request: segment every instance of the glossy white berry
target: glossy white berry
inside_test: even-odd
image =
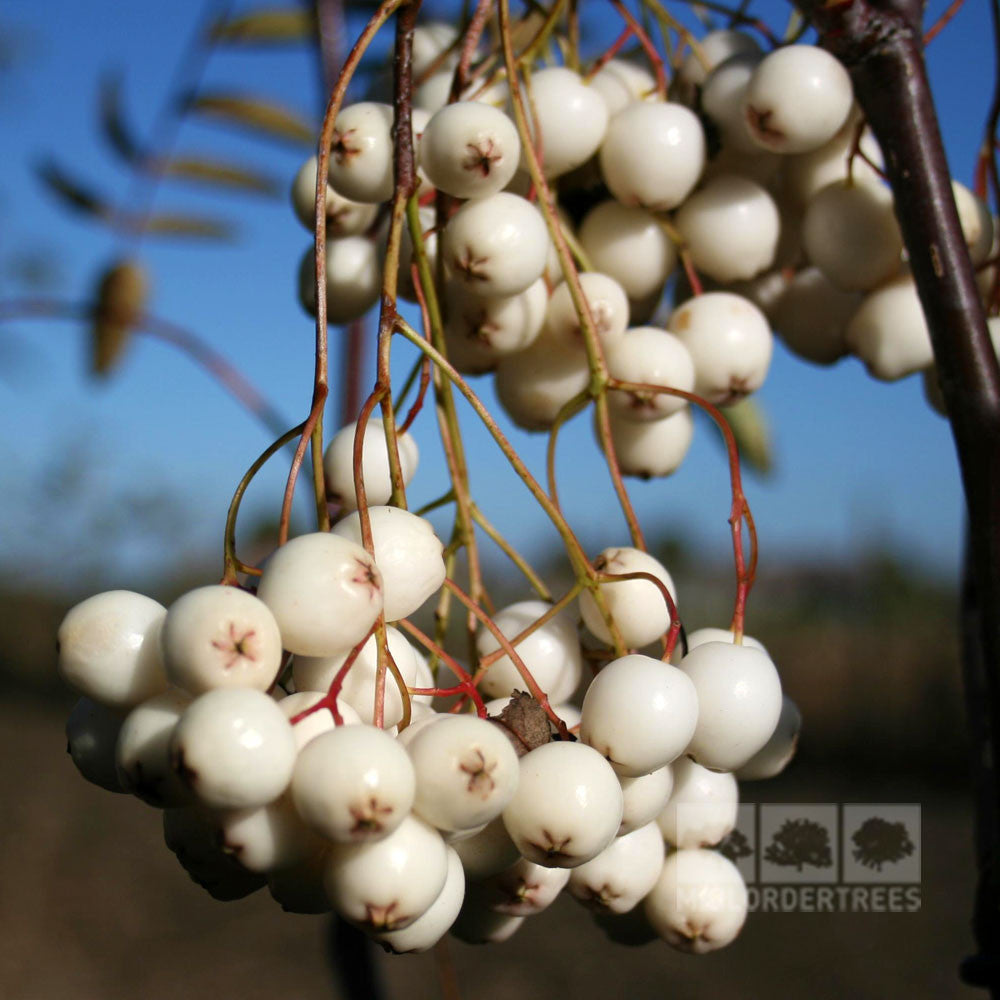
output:
[[[782,772],[794,756],[797,746],[802,722],[800,710],[789,697],[784,696],[781,711],[777,725],[770,739],[748,762],[739,768],[736,776],[741,780],[760,780],[773,777]]]
[[[644,775],[633,777],[619,777],[623,793],[623,815],[618,836],[629,833],[653,821],[659,816],[670,797],[673,787],[673,773],[671,764]]]
[[[963,234],[973,265],[979,265],[989,257],[994,242],[994,221],[987,204],[959,182],[952,180],[952,188]]]
[[[643,326],[629,329],[622,338],[607,347],[605,355],[609,373],[612,377],[624,381],[678,389],[689,392],[693,391],[695,382],[694,362],[687,347],[676,335],[655,327]],[[640,421],[656,420],[678,412],[688,405],[683,398],[653,391],[636,391],[614,390],[608,396],[609,405],[624,418]]]
[[[676,848],[694,848],[714,846],[724,839],[734,828],[737,820],[738,800],[737,782],[732,773],[711,771],[697,764],[688,757],[683,757],[673,764],[674,784],[672,795],[656,821],[664,839]]]
[[[407,747],[416,777],[416,795],[413,811],[426,821],[444,831],[461,831],[480,827],[499,816],[514,795],[519,775],[518,759],[510,741],[502,730],[491,722],[473,716],[452,716],[424,728],[409,743]]]
[[[673,243],[652,214],[644,209],[625,206],[615,201],[607,201],[599,204],[588,213],[580,226],[579,239],[595,270],[608,275],[620,284],[633,304],[661,293],[665,282],[676,266],[677,256]]]
[[[551,427],[562,407],[587,386],[590,378],[590,372],[585,352],[579,348],[566,347],[547,336],[544,331],[527,349],[503,357],[497,367],[496,380],[496,391],[503,408],[517,425],[527,430],[542,431]]]
[[[555,704],[570,697],[579,682],[582,670],[582,658],[575,626],[566,615],[555,616],[514,647],[541,688]],[[545,602],[534,600],[514,603],[494,614],[494,623],[505,637],[512,640],[545,614],[551,606]],[[525,681],[508,655],[504,655],[489,667],[480,685],[480,690],[487,696],[506,699],[515,690],[526,690]],[[500,643],[492,632],[481,626],[477,636],[477,651],[482,658],[500,649]]]
[[[610,414],[610,430],[621,474],[645,479],[668,476],[674,473],[681,464],[690,449],[694,432],[694,421],[689,407],[668,417],[653,420],[637,421],[614,412]]]
[[[687,636],[687,652],[708,642],[723,642],[733,644],[735,640],[735,633],[730,629],[715,627],[705,627],[692,631]],[[757,649],[766,654],[768,649],[758,640],[748,635],[744,634],[741,639],[742,645]]]
[[[607,348],[619,341],[625,332],[629,322],[629,302],[624,289],[613,277],[596,272],[584,272],[579,274],[579,282],[591,316],[598,339]],[[579,347],[583,345],[582,324],[574,306],[569,285],[564,281],[557,286],[548,302],[545,318],[546,333],[554,340],[569,346]]]
[[[811,262],[833,283],[847,292],[871,289],[895,275],[900,269],[903,243],[895,213],[892,193],[888,186],[834,182],[817,193],[808,204],[802,226],[803,246]]]
[[[337,193],[328,183],[325,197],[326,233],[329,239],[362,234],[371,226],[377,216],[377,206],[353,201]],[[294,178],[291,189],[291,200],[297,218],[308,231],[313,232],[315,225],[315,202],[318,160],[314,155],[306,160]]]
[[[744,105],[747,87],[755,69],[763,57],[759,50],[734,55],[717,65],[706,78],[701,95],[701,108],[717,128],[722,146],[742,157],[751,158],[762,151],[751,137],[744,112]]]
[[[861,296],[857,293],[845,291],[835,285],[816,267],[807,267],[796,273],[778,299],[771,314],[775,330],[787,346],[800,357],[818,364],[831,364],[847,354],[846,326],[861,302]]]
[[[688,196],[701,176],[705,163],[705,136],[697,116],[683,105],[657,102],[631,103],[612,118],[600,151],[601,172],[614,198],[623,205],[644,207],[657,212],[679,206]]]
[[[447,871],[444,887],[429,908],[415,921],[406,928],[376,934],[376,940],[395,954],[425,952],[434,946],[444,935],[456,920],[465,898],[465,877],[461,862],[455,851],[450,846],[447,850]]]
[[[831,139],[843,125],[851,109],[853,94],[850,78],[840,61],[816,45],[786,45],[774,50],[761,61],[747,87],[745,113],[751,135],[761,147],[782,153],[801,153],[816,149]]]
[[[172,767],[202,803],[213,808],[247,808],[265,805],[279,797],[289,784],[296,755],[295,743],[289,723],[274,700],[260,691],[233,688],[213,690],[196,698],[182,714],[173,731],[170,741]]]
[[[411,616],[443,583],[446,575],[442,543],[427,520],[400,508],[389,506],[371,506],[368,511],[372,536],[375,564],[382,578],[384,613],[387,621],[396,621]],[[332,529],[333,533],[361,545],[362,536],[359,512],[355,512],[337,523]]]
[[[378,249],[374,241],[364,236],[347,236],[327,241],[325,263],[327,306],[327,316],[330,323],[343,324],[363,316],[378,300],[382,278]],[[316,265],[315,250],[311,246],[302,258],[299,269],[299,296],[302,307],[314,316],[317,308],[315,271]]]
[[[497,874],[513,865],[521,855],[507,831],[502,818],[498,817],[489,823],[473,836],[456,841],[452,845],[462,861],[467,880],[478,881]]]
[[[350,424],[336,432],[324,453],[324,468],[328,498],[339,502],[343,510],[355,510],[357,505],[353,466],[353,459],[356,424]],[[372,505],[387,504],[391,498],[392,490],[388,452],[383,421],[379,416],[372,416],[366,426],[363,437],[361,471],[365,485],[367,504]],[[416,471],[419,460],[418,446],[409,432],[397,435],[397,445],[404,485],[409,483]]]
[[[739,646],[724,642],[707,642],[693,649],[681,661],[680,667],[691,679],[698,694],[699,712],[698,723],[686,753],[702,766],[715,770],[735,770],[744,764],[768,742],[777,724],[782,704],[781,684],[773,663],[764,652],[749,646]]]
[[[286,795],[267,805],[258,808],[230,811],[223,814],[219,821],[219,831],[223,850],[237,860],[241,866],[252,872],[265,873],[302,864],[310,858],[322,855],[326,847],[325,842],[305,826]]]
[[[545,266],[548,247],[548,236],[542,216],[529,201],[507,192],[501,192],[488,197],[466,202],[450,220],[444,230],[442,242],[445,263],[454,279],[478,294],[504,296],[522,293],[541,276]]]
[[[532,74],[528,120],[532,135],[541,149],[542,166],[547,177],[557,177],[585,163],[600,147],[608,128],[608,108],[599,91],[585,83],[578,74],[565,67],[549,67]]]
[[[137,593],[119,590],[97,594],[76,605],[67,613],[58,630],[58,671],[63,680],[80,693],[111,708],[126,709],[164,690],[167,685],[159,645],[159,632],[166,610],[156,601]]]
[[[460,283],[450,282],[448,289],[448,310],[445,329],[450,361],[461,371],[475,374],[492,369],[501,357],[527,348],[538,336],[545,320],[548,295],[544,279],[540,278],[518,295],[495,297],[478,295]]]
[[[878,172],[865,159],[869,160],[880,170],[883,166],[883,158],[879,147],[869,129],[863,129],[858,148],[865,156],[851,156],[861,116],[856,108],[838,132],[824,144],[811,152],[782,157],[781,193],[783,198],[798,209],[805,206],[814,195],[831,183],[846,181],[850,164],[850,178],[856,183],[880,185],[884,183]]]
[[[299,753],[291,780],[290,795],[298,814],[309,828],[330,840],[345,843],[380,840],[397,828],[408,814],[414,800],[415,781],[413,768],[405,750],[384,731],[368,725],[339,726],[313,739]]]
[[[268,607],[254,595],[233,586],[211,585],[192,590],[177,599],[169,608],[161,630],[161,645],[167,677],[172,684],[194,695],[216,688],[227,687],[242,687],[266,690],[276,681],[282,658],[282,639],[277,623]]]
[[[741,31],[730,29],[722,29],[709,32],[698,41],[698,49],[690,52],[684,59],[678,72],[679,81],[689,88],[704,83],[711,72],[723,62],[742,53],[760,53],[760,48],[753,36]]]
[[[687,246],[696,270],[722,283],[751,278],[768,268],[773,262],[778,243],[780,224],[778,209],[770,195],[763,187],[748,179],[737,175],[722,175],[712,179],[686,201],[677,213],[676,224]]]
[[[668,329],[682,339],[690,351],[695,364],[696,392],[712,403],[728,405],[756,391],[763,383],[769,368],[773,346],[773,338],[767,320],[758,308],[746,298],[726,292],[708,292],[687,301],[672,313],[667,324]]]
[[[543,867],[522,857],[510,867],[499,873],[470,887],[470,895],[478,902],[495,912],[511,916],[529,916],[543,911],[553,902],[570,879],[570,869]]]
[[[642,647],[654,641],[666,632],[670,624],[670,614],[660,587],[651,580],[639,579],[603,582],[599,586],[608,611],[618,627],[626,647]],[[661,581],[676,602],[676,590],[668,572],[653,556],[632,547],[614,547],[603,550],[594,562],[595,569],[603,573],[616,574],[643,572],[651,574]],[[592,634],[605,643],[611,643],[612,637],[594,597],[589,590],[583,592],[579,599],[579,607],[585,624]]]
[[[568,885],[569,892],[582,903],[592,909],[617,914],[626,913],[638,904],[656,883],[660,875],[665,855],[664,842],[655,823],[648,823],[632,832],[618,837],[592,860],[572,870]]]
[[[339,698],[340,702],[353,708],[365,724],[374,724],[374,707],[378,665],[378,649],[376,635],[366,641],[344,679]],[[388,649],[405,683],[412,687],[433,687],[433,678],[425,663],[414,655],[414,649],[400,632],[390,626],[386,629]],[[330,657],[296,657],[293,663],[293,675],[297,687],[327,691],[349,654],[343,653]],[[399,722],[403,715],[403,705],[397,682],[387,669],[385,679],[383,725],[389,728]],[[429,700],[428,696],[413,696],[418,701]]]
[[[89,782],[112,792],[123,792],[127,790],[121,786],[115,765],[115,749],[123,718],[121,714],[85,697],[78,700],[71,711],[66,723],[67,751],[80,774]]]
[[[298,752],[314,738],[336,727],[336,723],[329,708],[324,707],[291,724]],[[315,690],[297,690],[279,702],[279,707],[290,723],[297,716],[326,698],[326,692]],[[344,725],[355,725],[361,722],[360,715],[341,698],[337,698],[337,706]]]
[[[699,710],[695,687],[683,671],[659,660],[640,654],[631,654],[612,661],[602,668],[587,689],[581,713],[580,739],[600,752],[620,775],[631,777],[647,774],[672,762],[685,750],[695,731]]]
[[[590,80],[590,87],[599,92],[604,99],[607,106],[609,115],[613,116],[634,101],[655,99],[656,81],[652,74],[645,68],[633,62],[622,59],[612,59],[603,65]]]
[[[171,766],[170,741],[176,724],[192,700],[190,694],[174,689],[162,693],[142,703],[131,711],[122,723],[115,749],[115,762],[121,787],[151,805],[161,808],[185,805],[191,800],[190,793]]]
[[[503,820],[509,834],[525,858],[545,867],[571,868],[590,860],[608,845],[617,833],[622,817],[622,792],[615,773],[599,752],[581,743],[551,742],[533,750],[521,758],[519,785],[512,800],[503,813]]]
[[[478,900],[467,898],[461,909],[458,917],[451,928],[452,935],[469,944],[501,943],[507,941],[521,926],[526,918],[499,914],[489,909]]]
[[[372,931],[392,931],[407,927],[429,909],[444,887],[448,868],[447,848],[439,833],[416,817],[407,816],[393,832],[380,840],[358,844],[334,844],[329,852],[324,880],[328,895],[335,909],[346,919]]]
[[[449,714],[436,712],[431,705],[411,700],[411,718],[409,724],[403,729],[397,731],[396,739],[400,746],[407,747],[420,731],[427,726],[450,717]]]
[[[422,77],[436,64],[440,64],[443,69],[452,69],[459,59],[455,45],[461,35],[457,24],[444,21],[428,21],[414,27],[412,44],[412,71],[414,78]]]
[[[375,203],[386,201],[392,197],[393,189],[393,109],[389,105],[372,102],[360,102],[342,108],[336,119],[332,140],[329,167],[329,180],[335,190],[344,196],[358,202]]]
[[[257,595],[271,610],[280,628],[284,647],[293,653],[308,656],[331,656],[347,651],[362,640],[382,610],[381,579],[373,560],[363,548],[347,539],[329,533],[312,533],[294,538],[278,549],[264,564]]]
[[[701,954],[723,947],[735,939],[744,923],[748,907],[748,896],[745,884],[736,866],[721,854],[708,850],[679,850],[667,856],[659,878],[644,902],[645,916],[660,936],[675,948],[690,953]]]
[[[426,126],[420,146],[420,162],[433,186],[457,198],[481,198],[497,193],[505,187],[516,172],[521,152],[520,143],[515,126],[509,117],[500,110],[479,102],[461,101],[446,106],[435,112]]]
[[[861,359],[872,376],[881,380],[892,381],[924,369],[933,363],[934,358],[929,332],[913,279],[908,275],[903,275],[868,293],[847,325],[846,340],[851,352]]]

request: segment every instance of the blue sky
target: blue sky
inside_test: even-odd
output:
[[[33,575],[62,566],[61,583],[72,588],[75,563],[61,549],[86,550],[114,576],[118,566],[217,550],[231,492],[245,469],[269,441],[265,432],[186,359],[151,341],[137,339],[117,376],[100,385],[85,377],[85,346],[79,328],[67,323],[23,322],[0,329],[0,461],[7,474],[0,495],[0,559]],[[917,378],[889,386],[874,382],[850,359],[829,370],[806,366],[779,347],[760,399],[773,425],[777,469],[767,482],[750,477],[747,488],[761,537],[763,572],[769,556],[848,558],[882,545],[951,576],[957,567],[962,506],[948,425],[926,408]],[[99,0],[49,0],[44,4],[10,0],[0,18],[0,36],[14,39],[14,62],[0,77],[0,211],[0,263],[27,252],[51,259],[59,297],[85,298],[102,267],[125,250],[121,241],[87,220],[64,212],[38,184],[31,166],[49,154],[98,189],[122,197],[130,178],[95,128],[98,78],[108,68],[124,72],[127,110],[140,131],[148,130],[201,5],[181,0],[151,15],[149,5]],[[241,239],[228,247],[145,241],[138,252],[153,276],[152,312],[193,329],[235,361],[293,423],[307,412],[312,374],[312,324],[295,303],[294,274],[308,240],[283,199],[273,202],[170,184],[157,195],[157,209],[200,211],[238,221]],[[968,184],[992,86],[993,64],[985,6],[969,2],[931,48],[930,61],[954,176]],[[711,558],[727,552],[727,482],[724,462],[709,425],[700,422],[690,458],[672,479],[633,486],[635,502],[651,536],[669,528]],[[578,418],[561,439],[560,490],[567,514],[592,551],[626,540],[625,531],[585,418]],[[302,49],[216,53],[209,62],[205,86],[267,94],[316,117],[318,100],[316,65]],[[467,443],[473,488],[497,523],[530,550],[552,534],[469,412]],[[236,158],[290,181],[305,153],[191,120],[181,127],[176,149]],[[126,491],[182,500],[183,523],[160,523],[148,546],[122,532],[89,537],[99,504]],[[410,492],[416,505],[443,492],[442,467],[430,412],[416,426],[423,462]],[[258,479],[247,502],[249,514],[277,514],[286,470],[279,459]],[[541,474],[545,438],[514,433],[532,467]],[[774,24],[782,24],[788,7],[775,1],[753,5]],[[78,499],[66,494],[65,468],[84,477]],[[588,1],[583,10],[598,25],[610,25],[602,4]],[[8,277],[0,286],[0,301],[17,290]],[[475,384],[492,401],[487,381]]]

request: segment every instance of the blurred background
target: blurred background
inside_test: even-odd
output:
[[[715,997],[958,996],[957,963],[971,950],[972,826],[956,631],[963,506],[948,426],[926,406],[919,379],[878,385],[851,359],[825,370],[800,363],[779,345],[759,402],[768,422],[773,469],[746,482],[762,545],[759,579],[748,609],[748,631],[766,643],[806,721],[798,760],[781,778],[741,789],[748,802],[910,802],[922,804],[922,906],[916,913],[757,913],[729,950],[695,960],[656,943],[632,950],[610,945],[583,909],[567,899],[530,921],[510,943],[491,949],[451,946],[465,997],[711,996]],[[87,325],[74,319],[17,319],[0,323],[0,749],[0,989],[10,998],[256,997],[339,995],[326,963],[324,918],[284,915],[261,893],[234,904],[215,903],[190,882],[164,847],[155,810],[84,784],[64,752],[63,724],[74,698],[54,677],[54,633],[67,607],[99,589],[133,588],[167,602],[185,589],[220,577],[223,521],[235,484],[273,436],[182,354],[147,336],[133,336],[113,372],[94,378]],[[192,332],[237,366],[289,427],[306,415],[311,390],[313,327],[296,302],[295,273],[310,239],[291,214],[284,192],[310,148],[291,134],[269,139],[195,115],[178,124],[175,152],[241,165],[263,183],[245,191],[168,180],[154,189],[126,163],[127,141],[107,126],[120,115],[140,144],[173,134],[179,98],[197,76],[203,93],[254,95],[282,104],[313,129],[321,114],[320,68],[304,44],[191,47],[191,39],[228,6],[241,14],[256,6],[180,0],[153,15],[147,4],[11,0],[0,11],[0,302],[85,303],[108,265],[126,256],[140,261],[150,280],[150,313]],[[674,575],[689,628],[728,622],[732,600],[726,467],[712,427],[699,422],[690,458],[670,480],[630,486],[652,547]],[[994,57],[985,5],[968,3],[929,48],[929,61],[954,177],[969,185],[992,88]],[[555,536],[483,432],[467,419],[472,488],[495,523],[557,582],[563,571]],[[585,418],[579,418],[560,438],[559,474],[564,509],[589,551],[624,542],[628,536]],[[241,514],[240,546],[246,552],[272,538],[288,466],[280,456],[257,477]],[[201,224],[202,238],[136,238],[99,224],[105,206],[146,205],[182,229]],[[379,958],[390,998],[441,996],[432,957]],[[428,411],[414,425],[422,462],[409,496],[416,507],[442,493],[445,470]],[[619,31],[603,2],[586,0],[581,9],[588,36],[607,44]],[[487,576],[498,604],[525,596],[506,564],[490,555]],[[545,436],[527,436],[500,419],[533,469],[543,470]],[[769,0],[752,9],[780,31],[789,17],[786,3]],[[309,530],[310,500],[306,486],[295,510],[299,530]],[[427,15],[454,16],[448,4],[427,2]],[[413,360],[404,347],[395,353],[401,375]],[[348,34],[361,23],[358,9],[348,6]],[[928,24],[948,5],[929,3]],[[488,381],[475,385],[495,405]]]

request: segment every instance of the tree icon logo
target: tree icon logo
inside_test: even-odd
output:
[[[765,860],[779,867],[793,867],[800,873],[805,866],[819,868],[829,868],[833,866],[833,860],[829,832],[825,826],[813,820],[802,818],[786,820],[774,834],[764,853]]]
[[[880,872],[885,864],[896,864],[914,853],[915,847],[904,822],[891,822],[877,816],[871,816],[853,833],[851,840],[854,845],[852,852],[854,859],[864,866]]]
[[[735,829],[717,845],[716,850],[736,865],[742,859],[752,855],[753,851],[745,834],[739,828]]]

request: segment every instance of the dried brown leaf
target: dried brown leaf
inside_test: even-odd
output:
[[[99,116],[102,133],[113,150],[127,163],[139,165],[144,161],[144,154],[139,143],[125,119],[121,96],[121,77],[116,74],[108,74],[102,78],[99,91]]]
[[[295,111],[268,100],[236,94],[209,93],[187,96],[182,103],[186,110],[219,120],[225,123],[243,127],[270,137],[311,146],[314,141],[314,128]]]
[[[210,30],[209,37],[212,42],[219,44],[285,44],[312,40],[316,33],[315,16],[311,10],[290,7],[286,8],[262,9],[240,16],[217,22]]]
[[[280,184],[276,179],[238,165],[197,157],[175,157],[157,164],[154,169],[168,177],[272,196],[279,192]]]
[[[146,272],[136,261],[124,260],[113,265],[103,272],[98,282],[91,331],[92,369],[95,374],[105,377],[117,366],[128,343],[130,333],[139,323],[147,301],[149,285]]]
[[[499,716],[490,716],[489,720],[500,727],[510,739],[518,756],[523,756],[532,750],[551,741],[551,731],[548,717],[539,702],[527,692],[514,691],[509,701]]]
[[[232,239],[234,235],[234,227],[226,221],[183,214],[164,213],[151,216],[143,221],[139,227],[145,233],[162,236],[225,240]]]

